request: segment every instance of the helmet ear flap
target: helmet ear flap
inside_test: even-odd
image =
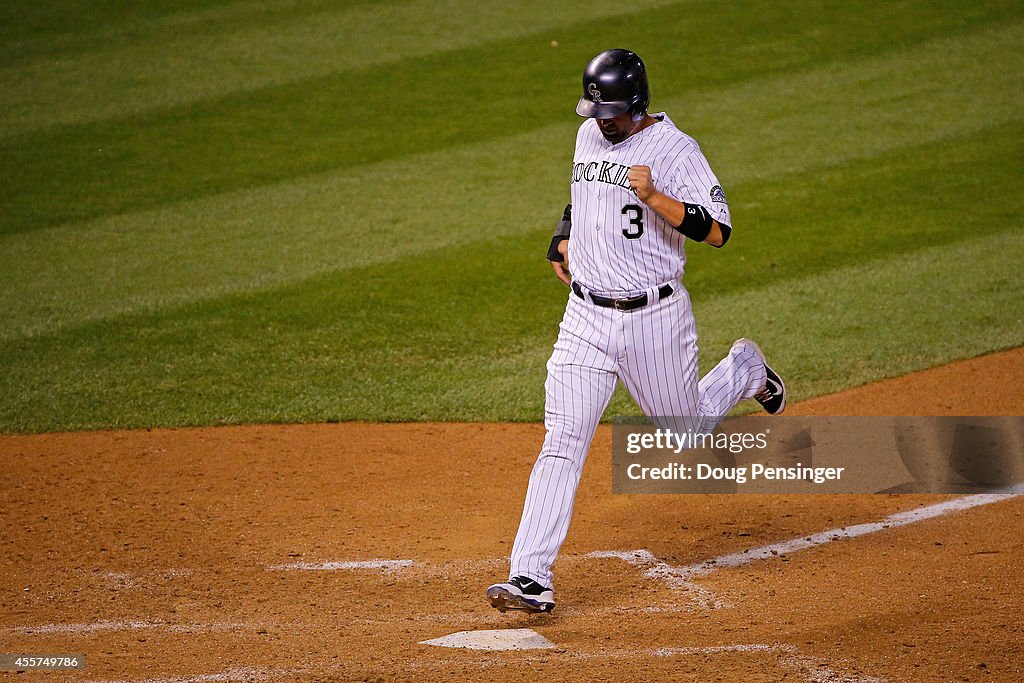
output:
[[[634,123],[643,119],[647,112],[649,102],[649,98],[646,102],[644,99],[643,93],[638,93],[634,101],[630,106],[628,110]]]
[[[638,91],[634,98],[629,111],[634,122],[638,122],[647,114],[650,101],[650,94],[645,75],[638,85]]]

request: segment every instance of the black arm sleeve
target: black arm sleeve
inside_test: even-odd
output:
[[[547,253],[547,260],[555,262],[561,262],[564,260],[562,256],[558,251],[558,246],[561,241],[569,239],[571,228],[571,203],[566,205],[561,219],[558,223]]]
[[[687,237],[697,242],[703,242],[707,237],[710,232],[713,220],[706,208],[698,204],[684,203],[685,213],[682,221],[679,226],[675,226],[675,230],[681,233]]]

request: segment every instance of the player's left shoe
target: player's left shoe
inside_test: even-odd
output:
[[[515,610],[521,610],[532,613],[551,612],[554,608],[553,590],[525,576],[516,576],[505,582],[491,585],[486,592],[487,599],[491,606],[502,612],[510,609]]]
[[[733,345],[746,344],[753,348],[761,358],[766,371],[766,386],[758,393],[754,397],[769,414],[776,415],[781,414],[785,409],[787,401],[787,393],[785,385],[780,376],[767,364],[764,353],[758,345],[751,340],[743,338],[736,341]]]

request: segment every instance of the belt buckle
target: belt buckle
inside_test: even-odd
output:
[[[647,294],[641,294],[633,297],[626,297],[613,299],[612,304],[614,309],[621,312],[626,312],[638,307],[637,305]],[[646,305],[646,301],[643,305]]]

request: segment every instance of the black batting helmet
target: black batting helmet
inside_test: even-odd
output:
[[[611,118],[624,113],[629,113],[636,118],[646,113],[650,98],[647,74],[643,61],[636,53],[623,49],[612,49],[599,54],[590,61],[583,74],[583,93],[576,108],[577,114],[583,117],[594,118]]]

